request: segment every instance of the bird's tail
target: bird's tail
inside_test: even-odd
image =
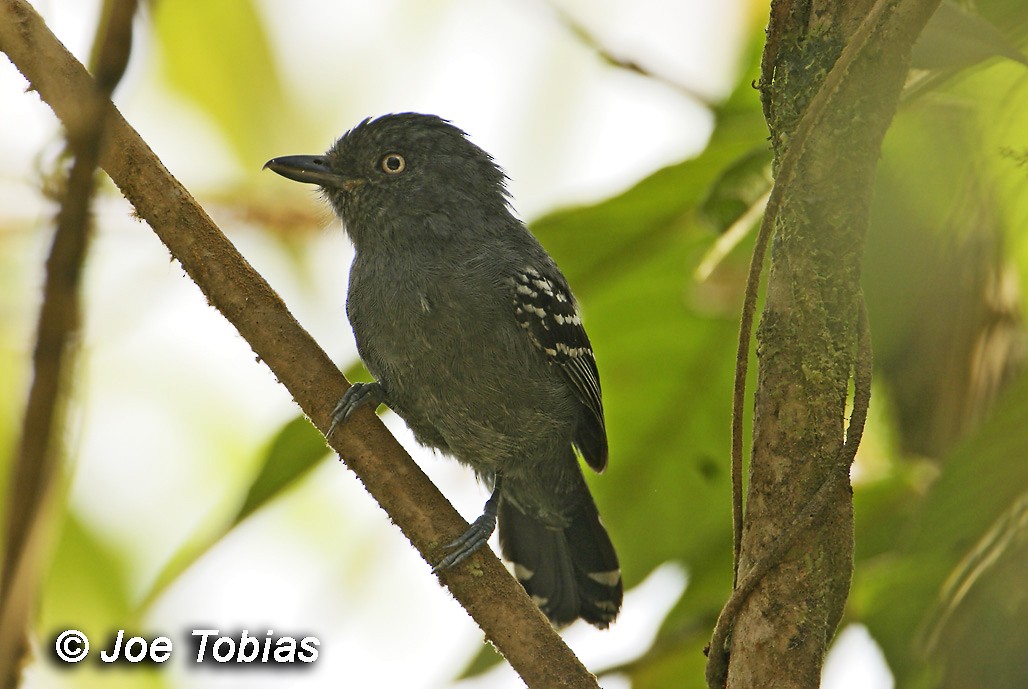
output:
[[[601,521],[593,499],[583,481],[579,503],[565,529],[553,528],[526,514],[508,500],[501,499],[499,510],[499,539],[503,556],[514,563],[516,577],[552,623],[559,627],[580,618],[600,628],[606,628],[616,617],[621,608],[623,592],[619,563],[613,545]]]

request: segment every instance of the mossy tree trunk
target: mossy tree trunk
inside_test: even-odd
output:
[[[875,171],[882,139],[896,109],[913,42],[939,0],[776,0],[772,5],[761,85],[776,163],[777,207],[768,204],[773,236],[766,302],[757,333],[758,374],[749,485],[739,564],[740,577],[752,569],[785,535],[822,486],[835,480],[830,503],[792,545],[785,557],[758,584],[737,615],[731,637],[727,687],[819,687],[822,661],[843,613],[851,576],[853,552],[853,511],[847,464],[839,463],[845,434],[845,411],[862,303],[860,286],[861,262]]]

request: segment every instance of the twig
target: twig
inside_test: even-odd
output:
[[[131,49],[131,30],[137,0],[115,0],[109,4],[109,14],[95,41],[95,63],[96,83],[83,100],[77,118],[67,123],[69,149],[74,155],[48,260],[33,360],[34,375],[30,389],[10,487],[6,525],[6,542],[0,587],[0,686],[15,687],[18,683],[21,662],[27,650],[25,635],[37,592],[40,566],[47,552],[42,543],[47,534],[48,507],[59,460],[59,432],[62,427],[62,390],[74,365],[74,347],[80,319],[79,288],[89,241],[90,210],[109,100],[126,67]]]
[[[733,589],[737,586],[744,520],[743,472],[743,441],[746,379],[748,372],[749,350],[760,280],[768,245],[774,232],[774,224],[780,207],[784,175],[783,170],[779,170],[766,202],[763,218],[757,232],[745,287],[737,346],[737,353],[733,391],[732,414],[731,464],[733,535]],[[759,82],[755,85],[759,90],[763,114],[770,129],[773,125],[771,91],[779,45],[780,27],[790,6],[787,2],[772,2],[767,31],[767,42],[761,57]],[[770,131],[773,140],[776,132]],[[807,115],[813,111],[808,107]]]
[[[665,75],[657,73],[632,59],[617,56],[581,23],[551,0],[543,0],[549,8],[556,15],[559,22],[573,35],[607,64],[657,81],[678,91],[687,97],[710,109],[715,108],[716,104],[707,96],[684,84]]]

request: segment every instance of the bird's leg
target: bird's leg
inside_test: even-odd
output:
[[[336,405],[331,414],[331,424],[326,434],[326,438],[331,436],[336,427],[345,422],[348,417],[361,406],[371,403],[376,407],[384,401],[385,392],[379,382],[364,383],[358,382],[351,385]]]
[[[502,479],[497,475],[492,493],[485,505],[483,514],[477,518],[461,536],[444,547],[452,552],[433,568],[431,572],[436,573],[452,567],[463,561],[486,543],[496,527],[498,506],[500,500]]]

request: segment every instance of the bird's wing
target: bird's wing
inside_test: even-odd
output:
[[[515,317],[535,345],[571,386],[588,413],[585,420],[576,431],[574,442],[590,466],[599,472],[606,466],[608,452],[599,376],[593,351],[581,319],[574,297],[562,276],[555,271],[545,271],[539,268],[528,266],[515,274],[511,281]]]

